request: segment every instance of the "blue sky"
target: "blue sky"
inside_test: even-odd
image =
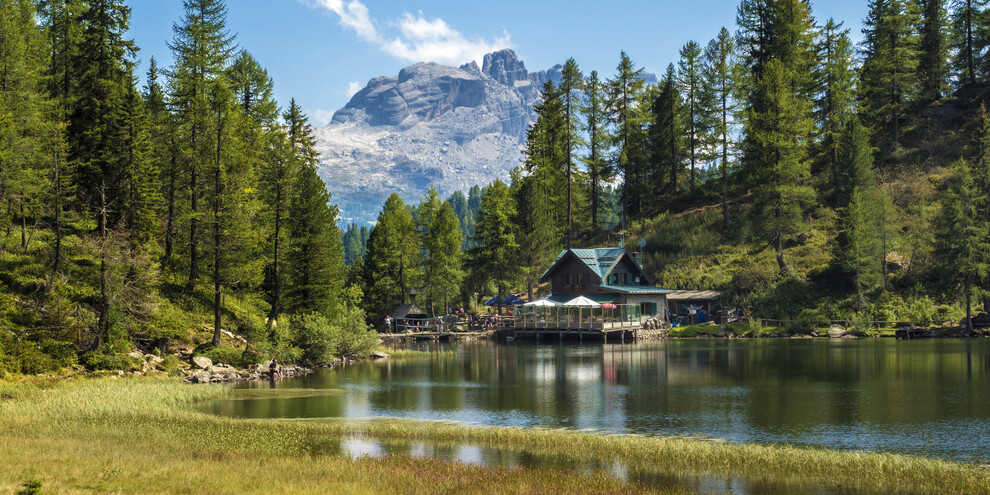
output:
[[[573,56],[586,74],[595,69],[604,77],[612,76],[621,49],[648,72],[661,73],[678,58],[678,49],[689,39],[704,44],[724,25],[734,32],[737,0],[651,1],[647,0],[575,1],[507,0],[498,1],[392,0],[227,0],[229,30],[237,35],[237,44],[252,53],[274,78],[278,103],[283,106],[294,96],[316,124],[324,124],[336,109],[343,107],[351,94],[377,75],[395,75],[403,67],[422,60],[459,65],[496,48],[512,47],[531,71],[545,69]],[[166,43],[172,38],[172,24],[182,17],[182,0],[131,0],[132,17],[129,36],[138,44],[142,75],[152,55],[166,68],[173,62]],[[831,17],[844,21],[856,42],[861,38],[861,22],[866,13],[866,0],[833,0],[813,3],[814,16],[821,20]]]

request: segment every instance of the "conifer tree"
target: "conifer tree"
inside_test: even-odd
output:
[[[430,302],[431,312],[436,315],[436,305],[442,305],[442,313],[446,313],[455,295],[460,292],[460,283],[463,278],[461,246],[463,239],[453,207],[447,202],[441,202],[436,188],[431,185],[419,207],[419,216],[421,243],[421,263],[423,278],[422,285]]]
[[[250,53],[242,49],[237,54],[227,70],[227,79],[243,113],[263,126],[270,127],[278,117],[278,109],[273,97],[273,88],[274,84],[267,72]]]
[[[990,196],[990,115],[981,103],[974,142],[975,155],[972,167],[976,197],[977,217],[987,220],[984,244],[987,248],[980,251],[981,261],[990,267],[990,219]],[[982,282],[984,312],[990,313],[990,273],[987,273]]]
[[[519,247],[512,219],[517,212],[508,186],[500,180],[495,180],[485,191],[482,197],[482,203],[477,218],[475,237],[476,247],[469,250],[468,257],[472,275],[484,287],[491,286],[501,300],[517,282],[521,272],[517,259],[519,252]]]
[[[784,243],[804,231],[803,212],[813,198],[813,192],[806,183],[809,176],[809,166],[802,137],[808,134],[808,121],[803,104],[794,93],[790,73],[778,59],[771,59],[757,85],[757,97],[765,106],[765,111],[759,114],[751,113],[747,118],[749,126],[746,137],[750,142],[750,153],[759,154],[761,165],[754,168],[754,203],[752,211],[758,237],[770,243],[775,250],[779,271],[782,277],[791,273],[784,255]]]
[[[547,81],[541,94],[543,100],[535,106],[536,120],[527,133],[527,140],[524,152],[524,168],[539,184],[540,192],[546,199],[546,206],[553,216],[554,221],[567,226],[565,215],[567,211],[565,203],[569,198],[562,193],[567,190],[568,175],[566,154],[567,130],[560,93],[551,81]]]
[[[877,183],[877,176],[873,164],[873,153],[866,131],[855,115],[848,115],[837,144],[841,150],[838,167],[837,200],[840,218],[840,230],[836,245],[835,257],[841,266],[850,276],[861,302],[865,291],[878,285],[885,278],[886,250],[888,235],[889,200]]]
[[[863,49],[864,58],[860,72],[859,96],[864,124],[873,131],[874,143],[885,160],[898,147],[906,111],[917,89],[918,43],[912,28],[916,23],[915,14],[909,3],[901,0],[870,0],[868,17],[865,21]]]
[[[386,314],[390,314],[397,307],[404,302],[415,278],[415,261],[419,246],[415,243],[410,244],[409,240],[416,240],[414,220],[407,207],[398,194],[393,193],[388,198],[369,237],[367,245],[367,255],[364,260],[363,276],[366,311],[370,318],[377,322],[381,322]]]
[[[711,114],[705,110],[711,107],[712,95],[704,84],[703,75],[703,56],[702,47],[696,41],[689,41],[680,50],[676,84],[683,99],[684,139],[687,149],[687,154],[690,166],[689,182],[691,191],[694,192],[696,185],[696,170],[699,161],[703,161],[702,153],[703,143],[707,140],[712,122]]]
[[[939,100],[947,91],[949,73],[948,66],[947,15],[945,7],[945,0],[921,0],[920,39],[918,69],[919,91],[919,101],[926,104]]]
[[[203,213],[200,209],[200,198],[206,191],[200,177],[211,161],[211,151],[207,141],[205,126],[210,112],[207,103],[207,94],[211,84],[222,77],[234,48],[234,38],[226,29],[226,6],[222,0],[183,0],[183,19],[173,25],[173,39],[169,46],[173,53],[174,66],[170,73],[171,105],[177,115],[177,140],[182,158],[182,165],[188,175],[189,206],[185,216],[188,226],[188,274],[187,289],[192,290],[199,278],[200,238],[199,225]]]
[[[953,65],[962,85],[974,85],[983,75],[983,68],[978,59],[990,43],[990,32],[987,28],[987,0],[954,0],[952,5],[950,42],[952,51],[954,52]]]
[[[683,174],[684,162],[686,154],[685,140],[686,134],[685,130],[684,106],[678,88],[674,66],[670,64],[660,84],[651,108],[653,119],[648,129],[651,146],[651,160],[657,168],[652,184],[657,191],[666,191],[672,196],[679,194],[678,183],[679,177]]]
[[[535,296],[535,289],[542,271],[559,251],[561,246],[559,227],[552,217],[551,206],[542,192],[539,180],[533,175],[522,177],[517,168],[512,175],[512,194],[516,205],[515,214],[511,219],[518,228],[515,239],[519,246],[519,255],[518,264],[525,282],[530,300]]]
[[[576,148],[582,145],[578,115],[580,94],[583,77],[574,58],[568,58],[565,62],[562,70],[559,88],[563,117],[564,133],[564,141],[563,145],[566,162],[567,208],[566,239],[569,247],[573,238],[573,207],[574,201],[572,187],[575,181],[572,172],[574,168],[573,157]]]
[[[642,77],[643,68],[637,68],[626,52],[622,50],[614,78],[607,81],[609,96],[607,106],[611,121],[614,127],[614,133],[612,137],[615,156],[613,160],[617,170],[623,174],[621,217],[621,228],[625,229],[632,199],[631,190],[639,179],[636,173],[643,162],[642,149],[645,139],[643,126],[645,122],[642,106],[639,104],[644,86]]]
[[[587,167],[591,206],[591,221],[593,233],[599,231],[602,227],[600,220],[601,199],[603,186],[611,180],[614,172],[607,157],[608,153],[608,117],[605,106],[607,101],[604,84],[599,80],[597,71],[592,71],[584,85],[584,105],[580,109],[585,122],[585,130],[587,137],[587,155],[582,160]]]
[[[848,29],[842,29],[842,23],[836,23],[831,17],[819,31],[816,47],[818,62],[816,72],[819,88],[814,105],[814,117],[818,135],[815,160],[819,170],[827,170],[830,175],[830,187],[833,191],[837,186],[840,149],[838,143],[843,124],[851,113],[855,104],[855,96],[854,92],[855,76],[852,46],[848,36]]]
[[[714,115],[711,139],[708,145],[719,150],[718,155],[721,178],[721,188],[723,219],[723,230],[727,233],[730,227],[730,215],[728,207],[728,193],[729,157],[734,154],[732,138],[734,124],[732,117],[737,110],[735,96],[737,91],[735,50],[734,39],[724,26],[715,39],[711,40],[706,48],[705,55],[704,78],[705,84],[712,95],[710,111]]]
[[[990,252],[990,245],[987,241],[988,226],[990,222],[978,208],[984,201],[975,184],[970,164],[964,159],[960,159],[951,166],[953,172],[946,182],[946,189],[943,204],[936,231],[936,257],[940,262],[943,278],[948,284],[947,290],[961,290],[965,300],[967,329],[972,332],[972,298],[977,295],[978,284],[988,274],[988,259],[985,254]]]

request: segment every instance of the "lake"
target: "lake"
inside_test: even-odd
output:
[[[249,400],[220,400],[203,403],[203,410],[228,416],[258,418],[361,418],[388,417],[452,421],[475,425],[560,428],[664,436],[679,435],[749,443],[774,443],[911,454],[977,463],[990,461],[990,340],[796,339],[699,339],[644,342],[635,344],[503,344],[484,341],[411,345],[422,350],[454,350],[433,359],[385,360],[332,369],[279,383],[281,389],[321,389],[328,393]],[[340,448],[342,453],[356,455],[430,450],[431,446],[405,445],[397,447],[355,439]],[[421,454],[489,464],[483,451],[456,451]],[[518,464],[552,464],[554,460],[520,460]],[[618,469],[610,466],[592,466],[587,469]],[[243,387],[268,387],[267,382]],[[753,488],[729,491],[759,492]]]

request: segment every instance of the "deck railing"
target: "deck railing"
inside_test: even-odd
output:
[[[514,329],[579,330],[596,331],[600,332],[626,328],[632,329],[641,327],[642,316],[639,305],[617,305],[613,308],[569,306],[515,306],[514,311]]]

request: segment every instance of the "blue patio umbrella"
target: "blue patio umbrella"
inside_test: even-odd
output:
[[[498,296],[496,296],[491,299],[483,303],[486,306],[495,306],[499,304],[499,300]]]
[[[521,305],[525,303],[522,299],[515,295],[510,294],[504,297],[502,301],[503,305],[510,306]]]

